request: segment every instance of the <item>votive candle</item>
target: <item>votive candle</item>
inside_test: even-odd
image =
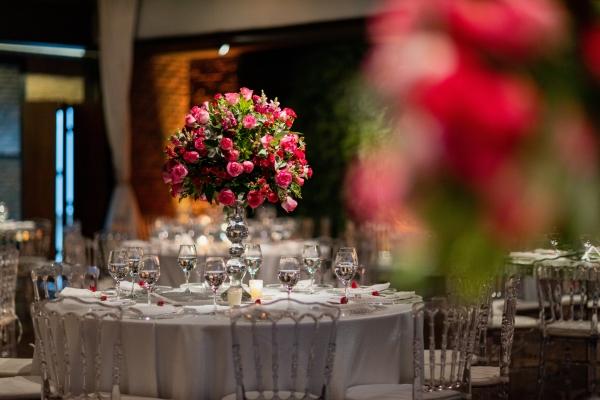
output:
[[[250,294],[253,301],[262,298],[263,281],[264,280],[249,280],[249,282]]]

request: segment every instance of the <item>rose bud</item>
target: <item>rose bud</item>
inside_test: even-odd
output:
[[[105,301],[107,300],[107,296],[106,295],[102,295],[100,298],[101,301]]]

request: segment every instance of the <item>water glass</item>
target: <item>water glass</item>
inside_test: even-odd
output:
[[[129,275],[129,265],[127,252],[123,248],[118,250],[112,250],[109,255],[108,264],[109,273],[116,283],[116,288],[117,298],[119,301],[121,292],[120,283],[123,280]]]
[[[197,260],[197,254],[195,245],[181,245],[180,247],[177,261],[185,276],[185,289],[184,293],[191,294],[189,286],[189,280],[191,272],[196,268]]]
[[[130,297],[135,298],[134,288],[135,290],[135,285],[139,279],[139,273],[138,269],[139,267],[139,263],[143,255],[143,249],[140,247],[126,247],[125,250],[127,252],[127,256],[130,272],[132,286],[131,284],[131,288]]]
[[[344,286],[345,297],[348,298],[348,286],[355,274],[358,264],[358,257],[355,248],[351,247],[341,247],[337,253],[334,262],[334,271],[337,277]]]
[[[319,269],[321,260],[320,257],[320,250],[318,244],[307,244],[303,246],[302,256],[304,268],[308,273],[310,277],[310,293],[314,293],[314,277],[317,270]]]
[[[260,244],[245,244],[245,250],[244,257],[247,269],[250,274],[250,279],[254,280],[256,275],[259,270],[262,263],[262,253],[261,249]]]
[[[298,260],[296,257],[281,257],[280,260],[279,267],[278,278],[281,284],[286,288],[289,300],[291,292],[299,280],[300,272]]]
[[[152,292],[156,286],[160,277],[160,263],[158,255],[144,255],[141,259],[139,265],[139,270],[138,270],[140,282],[147,291],[147,304],[151,304],[151,296]]]
[[[206,282],[209,286],[213,293],[214,315],[217,311],[217,292],[219,288],[223,283],[226,279],[227,275],[225,268],[225,263],[222,257],[210,257],[206,260],[206,264],[204,276]]]

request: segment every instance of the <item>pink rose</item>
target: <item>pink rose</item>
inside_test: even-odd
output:
[[[294,153],[297,148],[297,139],[296,135],[291,134],[287,134],[281,139],[280,144],[282,148],[286,151]]]
[[[245,87],[240,88],[240,92],[242,96],[245,100],[249,100],[252,98],[253,90],[251,90]]]
[[[280,170],[282,171],[278,171],[275,177],[275,181],[278,186],[283,188],[287,188],[291,183],[293,178],[292,174],[287,170]]]
[[[235,196],[233,192],[229,189],[224,189],[219,192],[219,193],[217,197],[218,202],[222,204],[222,205],[229,206],[233,205],[235,202]]]
[[[198,161],[199,157],[199,156],[198,152],[194,151],[188,151],[186,152],[185,152],[183,157],[186,162],[191,163],[195,163]]]
[[[206,148],[204,143],[204,139],[202,138],[196,138],[198,139],[194,140],[194,148],[199,151],[201,152],[205,151]]]
[[[171,173],[167,171],[163,171],[162,174],[163,183],[168,184],[172,182],[172,178]]]
[[[242,164],[244,168],[244,172],[246,173],[250,173],[252,172],[254,168],[254,164],[250,161],[244,161]]]
[[[272,140],[273,140],[273,136],[269,135],[264,135],[260,140],[263,147],[267,148]]]
[[[299,186],[303,186],[304,182],[304,179],[298,176],[299,177],[294,177],[294,182],[298,184]]]
[[[209,116],[210,118],[209,112],[205,109],[203,108],[199,110],[196,120],[197,118],[198,123],[199,123],[203,125],[207,124],[209,121]]]
[[[196,123],[196,120],[193,115],[189,114],[188,113],[185,117],[185,122],[186,126],[193,126],[194,123]]]
[[[292,212],[297,206],[297,201],[292,198],[293,197],[287,196],[285,200],[281,203],[282,208],[287,212]]]
[[[278,202],[279,199],[277,193],[270,191],[267,196],[268,200],[270,203],[274,203]]]
[[[233,149],[233,143],[232,139],[225,137],[224,137],[220,140],[220,144],[219,145],[222,150],[228,151],[232,149]]]
[[[176,165],[172,167],[171,172],[171,177],[173,184],[178,184],[182,182],[185,177],[188,173],[188,171],[185,166],[179,163],[176,164]]]
[[[251,129],[255,127],[256,125],[256,118],[253,116],[249,114],[244,117],[242,122],[245,129]]]
[[[252,208],[256,208],[261,205],[264,201],[265,199],[263,195],[260,191],[252,190],[250,192],[249,190],[247,197],[248,205]]]
[[[239,151],[237,150],[230,150],[226,155],[227,160],[233,162],[233,161],[237,161],[239,158]]]
[[[237,93],[225,93],[225,98],[227,102],[231,105],[234,105],[238,103],[239,101],[240,95]]]
[[[227,165],[226,169],[229,175],[233,177],[237,177],[238,176],[244,172],[244,167],[240,163],[233,161],[235,162],[229,162]]]

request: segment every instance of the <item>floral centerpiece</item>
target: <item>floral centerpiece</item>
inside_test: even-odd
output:
[[[297,116],[293,109],[280,107],[278,100],[269,100],[263,92],[260,97],[247,88],[241,88],[239,93],[216,94],[212,100],[193,107],[185,117],[185,125],[171,136],[165,150],[168,159],[163,168],[163,181],[170,185],[171,194],[180,198],[190,197],[218,203],[231,208],[238,202],[255,209],[265,202],[279,203],[287,213],[295,209],[305,180],[313,175],[305,156],[306,147],[301,133],[290,131]]]

